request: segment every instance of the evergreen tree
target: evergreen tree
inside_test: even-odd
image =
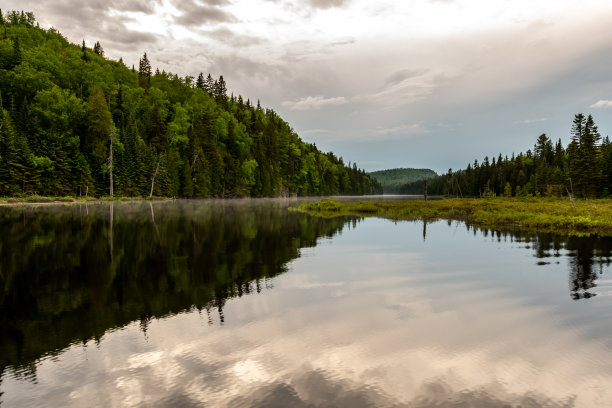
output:
[[[22,54],[20,45],[19,41],[19,37],[16,37],[13,41],[13,48],[12,67],[16,67],[16,66],[21,64],[22,60]]]
[[[213,95],[215,90],[215,86],[214,81],[210,73],[208,73],[208,75],[205,81],[205,84],[204,89],[211,95]]]
[[[97,41],[94,46],[93,51],[95,54],[99,56],[104,57],[104,52],[102,47],[99,41]]]
[[[81,52],[82,52],[81,57],[83,61],[87,62],[89,61],[89,57],[87,53],[87,48],[85,42],[85,40],[82,41]]]
[[[105,58],[99,41],[94,44],[95,59],[83,40],[79,46],[70,44],[54,29],[45,30],[32,26],[34,20],[28,13],[10,12],[4,25],[5,37],[0,53],[5,79],[0,82],[0,91],[9,97],[4,100],[0,130],[1,194],[23,193],[100,195],[109,192],[112,164],[113,186],[120,194],[133,196],[155,194],[205,197],[238,196],[266,196],[283,194],[370,193],[380,188],[360,169],[346,167],[341,158],[320,152],[315,145],[304,143],[274,111],[244,101],[242,96],[228,98],[227,86],[222,75],[217,81],[199,74],[197,80],[157,70],[153,81],[148,54],[143,54],[137,71]],[[20,63],[27,69],[6,72]],[[205,89],[205,94],[193,88]]]
[[[205,90],[205,82],[202,71],[200,73],[197,78],[196,83],[196,87],[200,89]]]
[[[588,115],[584,125],[584,129],[580,143],[579,156],[580,185],[584,196],[587,197],[596,195],[599,191],[599,184],[601,179],[600,168],[600,155],[599,144],[601,137],[595,124],[592,116]]]
[[[95,184],[98,191],[106,191],[104,177],[106,162],[108,155],[108,144],[111,132],[112,118],[103,92],[101,88],[96,86],[92,90],[88,99],[87,116],[88,130],[81,142],[84,152],[88,155]]]
[[[146,51],[143,56],[139,61],[139,85],[144,88],[149,88],[150,84],[150,80],[152,75],[152,70],[151,65],[147,56]]]
[[[214,82],[214,86],[213,95],[218,103],[225,104],[227,101],[227,89],[226,84],[222,75]]]

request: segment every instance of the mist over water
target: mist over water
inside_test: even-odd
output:
[[[571,238],[547,234],[526,234],[474,229],[460,222],[400,222],[371,218],[319,218],[288,211],[289,200],[210,201],[193,201],[0,208],[1,331],[0,336],[0,402],[2,406],[232,406],[353,407],[508,406],[591,407],[612,404],[612,325],[610,264],[612,240],[608,238]]]

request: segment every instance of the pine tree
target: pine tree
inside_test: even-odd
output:
[[[214,83],[213,97],[214,96],[216,101],[224,106],[224,105],[227,101],[227,91],[226,84],[222,75],[221,75],[218,80],[217,79]]]
[[[167,127],[163,118],[160,111],[159,106],[155,104],[152,111],[150,118],[148,129],[149,141],[150,145],[158,152],[165,151],[167,147],[167,137],[166,133]]]
[[[16,67],[16,66],[21,64],[22,60],[22,54],[19,41],[19,37],[16,37],[13,41],[13,46],[12,67]]]
[[[571,140],[575,142],[579,145],[581,139],[583,135],[585,124],[585,119],[584,114],[580,113],[575,115],[571,131]]]
[[[594,122],[592,115],[589,115],[585,122],[584,129],[580,145],[580,158],[581,182],[584,196],[594,196],[598,194],[601,177],[600,161],[600,154],[599,143],[601,139],[598,129]]]
[[[205,82],[202,71],[200,73],[197,78],[196,83],[196,87],[200,89],[205,90]]]
[[[210,73],[208,73],[208,75],[205,81],[204,90],[205,90],[211,95],[213,95],[215,88],[214,81]]]
[[[99,41],[97,41],[94,46],[93,51],[95,54],[99,56],[104,57],[104,52],[102,47]]]
[[[89,57],[87,53],[87,48],[84,40],[83,39],[81,49],[82,53],[81,57],[83,60],[83,61],[87,62],[89,61]]]
[[[106,191],[103,175],[103,167],[106,162],[108,155],[108,143],[111,132],[112,118],[102,89],[96,86],[92,90],[89,97],[87,109],[87,114],[88,130],[81,142],[84,151],[87,155],[92,165],[91,168],[98,191]]]
[[[151,65],[147,56],[146,51],[143,56],[139,62],[139,85],[144,88],[150,88],[150,79],[152,75],[152,70]]]

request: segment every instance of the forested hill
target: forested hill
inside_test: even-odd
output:
[[[437,178],[428,181],[428,193],[468,197],[503,195],[508,197],[513,196],[554,196],[569,195],[583,197],[610,197],[612,190],[612,144],[607,136],[602,138],[592,116],[580,113],[575,115],[569,131],[572,140],[565,148],[560,139],[555,143],[544,133],[538,137],[532,150],[512,156],[485,157],[481,163],[476,160],[465,169],[453,172],[450,168],[448,173]],[[412,183],[401,187],[403,193],[423,193],[423,183]]]
[[[382,192],[380,185],[354,164],[345,165],[342,159],[331,153],[321,153],[315,145],[303,142],[287,123],[274,112],[239,96],[229,95],[223,78],[180,76],[153,69],[151,61],[155,57],[144,54],[137,69],[126,67],[123,62],[106,59],[100,42],[91,47],[71,44],[54,29],[45,30],[38,27],[32,13],[10,12],[4,15],[0,13],[0,195],[38,194],[43,195],[93,195],[211,197],[358,194]]]
[[[398,193],[401,186],[409,183],[421,181],[439,176],[433,170],[427,169],[401,168],[396,168],[394,169],[382,170],[368,173],[369,176],[375,178],[382,186],[385,193]]]

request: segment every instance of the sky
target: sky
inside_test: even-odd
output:
[[[542,132],[567,146],[573,116],[577,113],[592,114],[604,137],[612,132],[612,2],[606,0],[308,0],[54,0],[4,0],[3,12],[14,9],[34,12],[41,27],[55,27],[71,42],[101,43],[106,56],[136,66],[145,51],[153,67],[183,76],[211,73],[215,78],[222,74],[230,91],[275,110],[305,140],[369,171],[401,167],[429,168],[439,173],[466,167],[469,162],[529,150]]]

